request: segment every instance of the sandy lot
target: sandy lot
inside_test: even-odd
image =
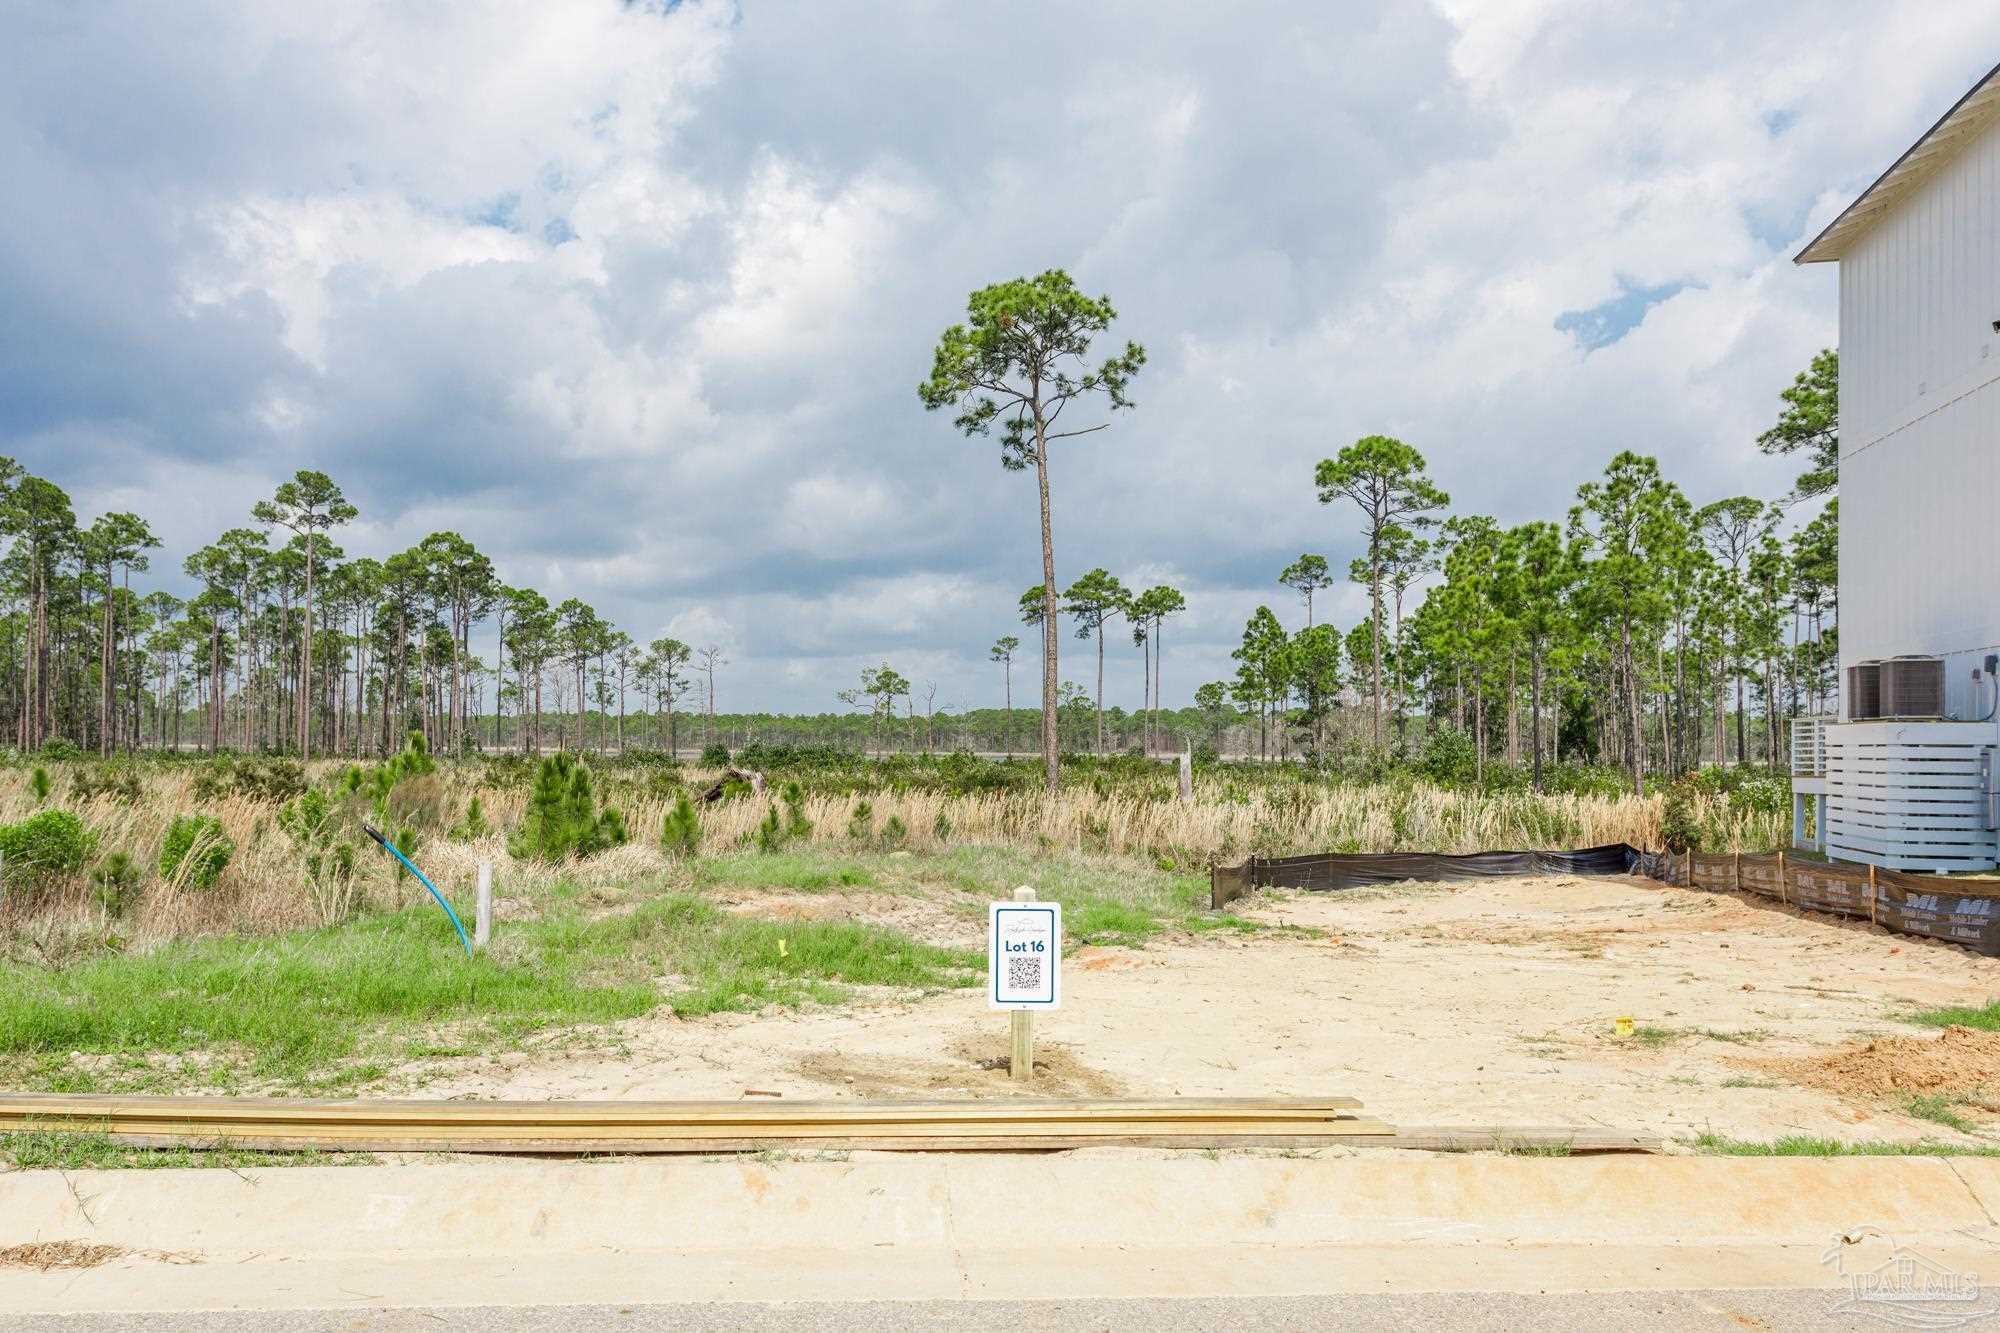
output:
[[[1540,878],[1256,898],[1242,914],[1279,930],[1166,936],[1141,948],[1073,949],[1066,960],[1064,1010],[1040,1019],[1039,1095],[1345,1094],[1399,1126],[1568,1127],[1687,1137],[1706,1131],[1755,1140],[1802,1132],[1845,1139],[1966,1138],[1903,1110],[1912,1091],[1949,1092],[1984,1136],[1986,1079],[2000,1096],[2000,1034],[1957,1033],[1948,1052],[1937,1031],[1901,1019],[1914,1007],[1981,1003],[2000,994],[2000,959],[1719,895],[1624,879]],[[878,995],[846,1008],[681,1020],[664,1015],[623,1025],[596,1041],[567,1037],[543,1050],[489,1059],[434,1061],[402,1072],[401,1089],[429,1096],[529,1098],[734,1098],[757,1092],[797,1098],[1012,1094],[1004,1072],[1007,1018],[986,1009],[981,991],[925,996]],[[980,924],[921,901],[864,893],[731,892],[728,909],[761,915],[883,921],[928,938],[978,944]],[[1617,1017],[1634,1018],[1638,1036],[1616,1037]]]

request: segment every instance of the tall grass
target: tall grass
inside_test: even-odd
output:
[[[1186,870],[1257,853],[1414,850],[1460,852],[1508,848],[1563,848],[1622,842],[1659,846],[1660,801],[1656,798],[1468,793],[1409,782],[1334,786],[1301,782],[1254,784],[1202,777],[1187,804],[1150,791],[1078,786],[1051,795],[1018,791],[955,794],[922,788],[857,795],[806,795],[802,808],[811,844],[928,851],[967,845],[1170,859]],[[294,847],[277,826],[275,804],[246,794],[197,800],[194,768],[178,765],[143,766],[140,799],[71,797],[75,765],[57,765],[52,803],[74,810],[97,832],[99,852],[125,851],[140,867],[154,867],[173,819],[195,813],[214,816],[237,851],[216,885],[206,889],[149,876],[121,933],[149,937],[294,928],[316,923],[312,897]],[[561,879],[606,884],[681,873],[657,843],[674,791],[669,787],[606,781],[606,800],[621,807],[634,841],[578,863],[552,865],[510,858],[506,835],[522,818],[528,794],[523,786],[485,786],[480,764],[443,764],[437,777],[443,819],[422,841],[415,859],[447,893],[465,892],[483,859],[500,865],[505,893],[548,889]],[[0,884],[0,933],[55,920],[103,920],[86,875],[31,889],[12,875]],[[1719,849],[1759,850],[1780,844],[1785,832],[1783,816],[1735,809],[1724,798],[1696,795],[1695,815]],[[741,796],[700,807],[700,851],[711,856],[752,846],[772,798]],[[372,848],[361,849],[360,906],[392,909],[418,902],[423,890]],[[25,769],[0,769],[0,821],[17,821],[41,808]],[[476,792],[491,832],[462,842],[445,836]],[[315,764],[310,775],[318,784],[333,781],[339,765]],[[716,775],[688,769],[684,781],[697,790]]]
[[[44,1057],[58,1079],[76,1078],[67,1053],[145,1059],[199,1051],[219,1081],[246,1077],[291,1084],[319,1078],[386,1042],[385,1055],[407,1056],[413,1040],[427,1048],[480,1049],[550,1027],[606,1023],[648,1014],[663,1004],[682,1016],[841,999],[856,984],[931,990],[975,984],[979,954],[927,944],[889,930],[848,922],[772,922],[736,917],[685,893],[667,892],[619,914],[590,917],[571,909],[510,925],[493,950],[467,960],[438,914],[413,908],[325,928],[279,934],[167,941],[146,953],[98,953],[55,968],[0,961],[0,1072],[14,1059]]]

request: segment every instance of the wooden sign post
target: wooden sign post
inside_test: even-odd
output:
[[[1025,885],[1014,890],[1012,900],[989,903],[989,1008],[1010,1010],[1010,1078],[1025,1081],[1033,1074],[1033,1012],[1060,1006],[1061,903],[1039,904],[1035,890]]]

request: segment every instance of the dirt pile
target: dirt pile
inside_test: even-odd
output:
[[[1951,1025],[1936,1037],[1881,1037],[1825,1055],[1760,1062],[1760,1066],[1793,1082],[1857,1100],[1880,1100],[1904,1095],[1948,1093],[1966,1097],[1983,1106],[1992,1098],[1992,1109],[2000,1110],[2000,1033]]]

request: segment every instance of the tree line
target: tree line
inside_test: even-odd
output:
[[[1365,551],[1348,575],[1368,590],[1370,614],[1345,637],[1313,623],[1312,598],[1333,581],[1324,557],[1304,554],[1277,577],[1303,600],[1306,627],[1289,635],[1269,607],[1258,607],[1243,631],[1235,679],[1203,687],[1211,702],[1224,695],[1259,719],[1259,752],[1324,752],[1328,717],[1346,696],[1366,705],[1373,744],[1407,756],[1411,713],[1470,740],[1475,781],[1493,760],[1528,768],[1539,791],[1551,760],[1616,764],[1640,792],[1649,773],[1679,775],[1713,761],[1761,759],[1775,769],[1785,758],[1780,719],[1830,708],[1837,664],[1838,354],[1824,350],[1784,393],[1779,419],[1757,442],[1768,454],[1806,453],[1808,466],[1792,493],[1776,503],[1741,495],[1696,505],[1650,456],[1621,450],[1598,478],[1580,485],[1565,518],[1504,526],[1484,515],[1449,515],[1449,496],[1432,482],[1421,453],[1393,437],[1367,436],[1316,467],[1318,500],[1358,512]],[[1827,502],[1810,520],[1782,534],[1789,505],[1822,496]],[[1761,717],[1761,754],[1752,754],[1752,710]],[[1406,615],[1406,596],[1428,579],[1422,598]]]
[[[1117,317],[1108,298],[1085,296],[1060,269],[973,292],[966,321],[943,332],[919,396],[926,409],[956,408],[955,427],[970,437],[999,434],[1002,467],[1036,477],[1042,581],[1021,596],[1022,623],[1041,632],[1039,746],[1050,785],[1087,705],[1092,750],[1213,740],[1248,725],[1260,755],[1318,755],[1356,740],[1351,713],[1365,708],[1369,749],[1407,756],[1413,716],[1469,739],[1476,772],[1492,761],[1529,765],[1539,786],[1549,760],[1618,763],[1639,790],[1648,775],[1751,754],[1751,713],[1763,716],[1763,759],[1781,761],[1777,716],[1825,707],[1836,657],[1838,355],[1823,351],[1783,394],[1784,409],[1758,447],[1808,459],[1795,491],[1778,504],[1741,496],[1695,505],[1649,456],[1621,451],[1562,517],[1505,527],[1485,515],[1454,515],[1417,449],[1385,435],[1364,436],[1314,468],[1317,500],[1358,515],[1362,549],[1346,576],[1367,590],[1369,615],[1346,634],[1315,616],[1315,598],[1337,581],[1325,556],[1305,553],[1276,576],[1300,600],[1304,626],[1294,631],[1261,605],[1244,628],[1234,679],[1203,684],[1190,711],[1163,709],[1165,626],[1188,606],[1176,588],[1132,589],[1101,567],[1061,585],[1056,578],[1052,448],[1108,428],[1147,357],[1137,342],[1096,360],[1090,347]],[[393,752],[412,728],[446,754],[480,744],[621,750],[632,738],[678,750],[682,718],[695,711],[703,743],[716,739],[716,682],[725,651],[662,637],[641,645],[585,603],[503,583],[490,560],[460,534],[442,531],[387,559],[348,558],[335,539],[359,514],[327,473],[303,469],[183,564],[193,596],[133,590],[161,544],[141,516],[114,512],[82,525],[62,488],[0,458],[0,662],[0,730],[29,750],[59,737],[106,755],[143,746],[354,755]],[[912,682],[883,663],[841,694],[873,745],[937,745],[936,686],[927,683],[921,733]],[[1115,625],[1131,632],[1146,683],[1137,723],[1102,705],[1108,634]],[[1009,633],[991,645],[1007,703],[991,748],[1015,749],[1014,669],[1022,641]],[[1058,665],[1063,618],[1095,655],[1094,693],[1063,680]],[[1781,536],[1787,504],[1827,495],[1818,516]],[[494,663],[473,652],[474,630],[491,625]],[[1095,400],[1108,419],[1086,423],[1072,414]]]
[[[1598,479],[1580,485],[1565,517],[1504,527],[1486,515],[1452,515],[1420,452],[1397,438],[1369,434],[1316,465],[1317,500],[1358,512],[1364,549],[1347,573],[1368,590],[1369,616],[1346,635],[1313,619],[1314,596],[1335,581],[1325,556],[1305,553],[1277,576],[1303,600],[1305,627],[1289,633],[1269,606],[1259,606],[1244,629],[1235,679],[1202,685],[1196,706],[1211,717],[1227,702],[1255,718],[1259,754],[1325,753],[1336,711],[1358,697],[1368,708],[1370,748],[1407,757],[1412,711],[1471,740],[1475,776],[1495,753],[1517,766],[1524,750],[1538,790],[1548,757],[1618,764],[1641,792],[1648,772],[1685,773],[1708,757],[1725,762],[1732,716],[1737,761],[1749,759],[1749,703],[1761,707],[1767,763],[1780,763],[1779,714],[1822,709],[1832,694],[1837,606],[1838,356],[1827,349],[1783,393],[1779,420],[1756,441],[1766,454],[1804,453],[1808,464],[1792,494],[1776,504],[1743,495],[1697,505],[1647,455],[1621,450]],[[1101,568],[1057,592],[1050,446],[1108,428],[1110,415],[1133,408],[1130,383],[1147,358],[1137,342],[1098,362],[1090,347],[1116,317],[1109,297],[1086,297],[1060,269],[975,290],[964,321],[943,331],[919,396],[926,410],[957,409],[954,425],[969,438],[999,433],[1003,468],[1033,472],[1038,485],[1042,582],[1021,597],[1022,620],[1041,629],[1042,748],[1049,790],[1056,788],[1059,756],[1059,613],[1096,646],[1100,717],[1105,624],[1123,616],[1155,654],[1148,672],[1148,710],[1154,706],[1159,624],[1186,604],[1173,588],[1135,595]],[[1788,504],[1828,496],[1818,516],[1781,538]],[[1002,637],[989,654],[1006,669],[1009,708],[1016,637]],[[1063,414],[1096,398],[1108,419],[1084,424]],[[884,705],[865,676],[863,689],[843,697]],[[1170,600],[1157,615],[1136,608],[1153,596]]]
[[[651,734],[673,747],[690,696],[710,735],[722,648],[660,637],[642,646],[578,598],[552,603],[540,591],[504,584],[490,559],[457,532],[439,532],[385,559],[346,558],[334,535],[359,514],[328,474],[303,469],[252,510],[250,524],[231,528],[186,558],[183,569],[199,590],[186,598],[130,586],[161,544],[141,516],[112,512],[83,527],[62,488],[0,458],[0,533],[11,541],[0,567],[0,592],[11,604],[0,620],[1,696],[14,745],[31,750],[57,739],[108,755],[147,746],[354,756],[395,752],[413,728],[439,751],[456,753],[481,743],[622,750],[631,718],[646,716]],[[474,631],[492,624],[498,659],[489,664],[473,652]]]

